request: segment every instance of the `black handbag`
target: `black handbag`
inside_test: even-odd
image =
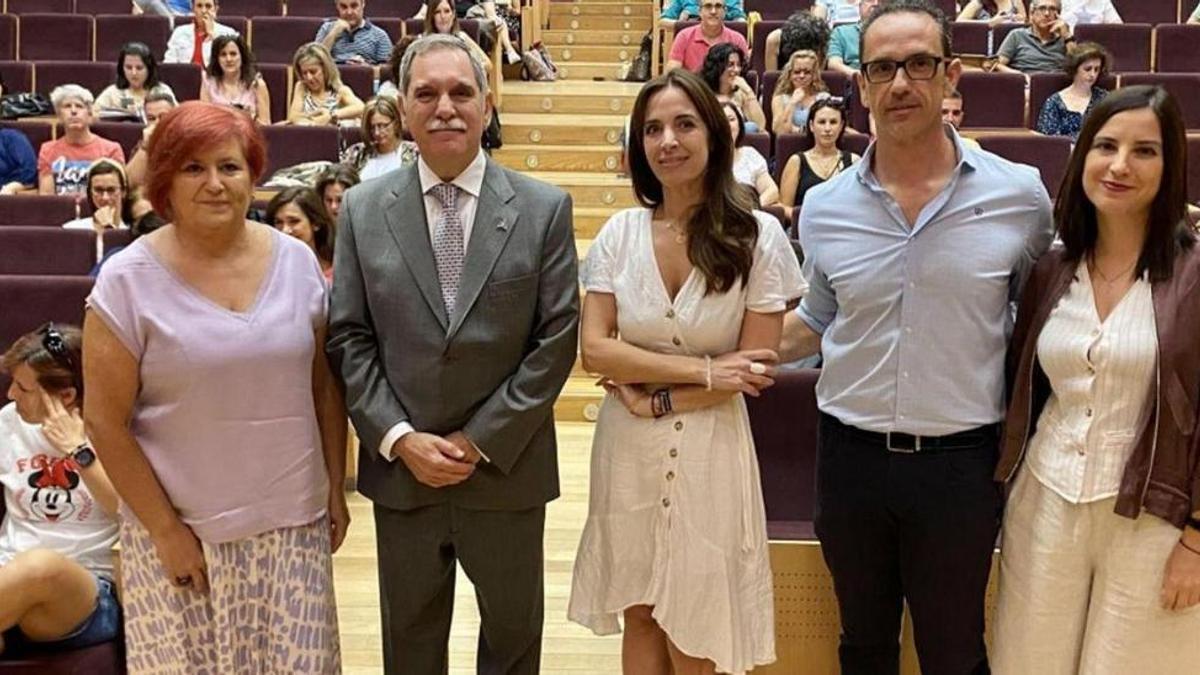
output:
[[[45,95],[32,92],[23,92],[0,96],[0,119],[14,119],[28,117],[49,115],[53,114],[53,107]]]
[[[490,122],[484,132],[482,140],[482,146],[487,152],[502,147],[502,129],[499,117],[499,110],[493,109]]]
[[[643,36],[639,52],[631,63],[629,70],[623,81],[629,82],[644,82],[650,80],[652,47],[653,42],[652,31]]]

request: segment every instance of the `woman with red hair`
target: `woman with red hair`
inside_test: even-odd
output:
[[[83,414],[122,503],[122,585],[126,607],[127,660],[131,673],[215,672],[234,673],[287,672],[302,664],[305,673],[337,673],[341,669],[330,553],[342,542],[349,519],[343,491],[346,414],[323,352],[327,296],[320,266],[310,247],[267,226],[245,219],[254,185],[265,165],[265,143],[251,118],[233,109],[189,101],[162,117],[148,145],[147,197],[169,223],[132,244],[104,265],[89,300],[85,323],[84,380],[90,391]]]

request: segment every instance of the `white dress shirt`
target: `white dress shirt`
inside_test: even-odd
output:
[[[170,36],[167,48],[163,58],[163,63],[191,63],[195,45],[195,22],[189,22],[176,27]],[[225,35],[236,35],[237,31],[226,25],[214,21],[214,35],[207,35],[202,44],[201,52],[203,62],[206,68],[209,64],[211,55],[211,46],[215,37]]]
[[[464,254],[468,249],[486,168],[486,155],[481,149],[475,159],[451,183],[458,187],[457,207],[463,227]],[[434,238],[437,223],[442,210],[441,204],[437,197],[431,193],[432,188],[444,182],[426,163],[424,157],[418,157],[417,167],[421,190],[424,196],[425,217],[431,243]],[[389,461],[396,459],[391,450],[396,441],[415,430],[408,421],[401,421],[390,428],[383,438],[378,449],[380,454]]]
[[[1122,19],[1111,0],[1063,0],[1061,18],[1073,31],[1078,24],[1114,24],[1123,23]]]
[[[1052,392],[1038,420],[1037,428],[1028,451],[1029,468],[1042,484],[1071,503],[1084,504],[1115,496],[1144,420],[1145,403],[1155,379],[1158,346],[1150,283],[1145,277],[1136,281],[1102,323],[1098,318],[1087,262],[1081,262],[1070,288],[1054,308],[1037,341],[1037,358],[1050,383]]]

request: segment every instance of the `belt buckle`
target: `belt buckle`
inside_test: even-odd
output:
[[[911,435],[914,441],[913,448],[893,447],[892,442],[892,432],[890,431],[886,433],[886,445],[888,450],[894,453],[911,454],[915,454],[921,451],[921,436],[917,435]]]

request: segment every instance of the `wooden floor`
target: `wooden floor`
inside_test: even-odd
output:
[[[573,561],[587,510],[588,468],[593,424],[559,422],[558,431],[562,496],[548,506],[545,544],[546,610],[541,673],[606,674],[619,673],[620,636],[596,637],[587,630],[566,620],[566,604],[569,596]],[[345,544],[334,560],[344,672],[348,675],[375,675],[382,672],[379,607],[376,564],[376,544],[370,503],[360,495],[352,494],[350,501],[353,521]],[[460,569],[450,648],[450,674],[455,675],[473,675],[478,622],[472,586]]]

